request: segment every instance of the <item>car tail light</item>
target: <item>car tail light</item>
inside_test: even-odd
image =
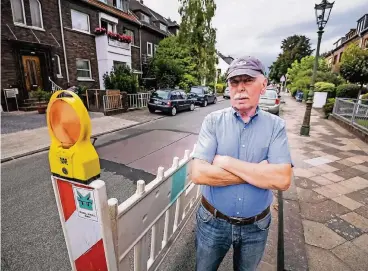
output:
[[[277,106],[280,102],[281,101],[277,98],[275,101],[275,103]]]
[[[167,102],[167,105],[170,106],[171,106],[171,101]]]

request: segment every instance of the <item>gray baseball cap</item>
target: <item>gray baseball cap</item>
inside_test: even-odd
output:
[[[259,59],[256,58],[251,56],[245,56],[234,60],[230,65],[227,71],[226,76],[226,80],[230,79],[232,77],[242,75],[248,75],[252,77],[256,77],[261,74],[265,75],[266,77],[266,74],[264,66]]]

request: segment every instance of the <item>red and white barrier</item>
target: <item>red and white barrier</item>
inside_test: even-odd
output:
[[[84,185],[55,177],[51,177],[56,199],[57,205],[72,268],[72,270],[79,271],[90,271],[94,270],[105,271],[113,271],[117,270],[117,265],[114,248],[107,199],[105,183],[101,180],[97,180],[88,185]]]

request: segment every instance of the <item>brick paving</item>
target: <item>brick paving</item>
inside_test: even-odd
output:
[[[292,251],[288,259],[288,254],[296,240],[285,237],[285,261],[287,270],[308,270],[302,266],[294,258],[306,256],[309,270],[367,270],[368,262],[368,151],[368,145],[358,139],[340,126],[326,119],[317,110],[312,110],[310,137],[303,137],[299,134],[305,110],[304,104],[297,103],[292,97],[284,96],[286,104],[283,108],[283,117],[286,121],[288,136],[294,164],[294,182],[290,190],[284,193],[286,202],[293,202],[299,206],[300,217],[303,227],[304,244],[300,244],[301,251],[297,252]],[[289,228],[287,224],[289,220],[285,217],[285,228]]]

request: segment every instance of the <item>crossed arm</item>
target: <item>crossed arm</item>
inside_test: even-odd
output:
[[[231,157],[216,155],[212,164],[200,159],[194,159],[192,169],[192,181],[197,184],[215,186],[224,186],[238,184],[248,183],[260,188],[267,189],[273,189],[285,191],[289,188],[291,182],[292,170],[290,164],[269,164],[265,161],[258,164],[245,162]]]

